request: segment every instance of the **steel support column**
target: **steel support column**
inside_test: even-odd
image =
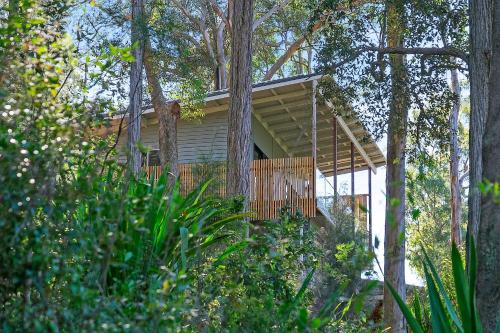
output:
[[[335,199],[337,196],[337,188],[338,190],[337,181],[337,166],[338,162],[337,155],[338,150],[337,147],[337,119],[334,115],[333,118],[332,126],[333,146],[333,181],[334,193]]]
[[[368,245],[369,251],[373,251],[373,241],[372,236],[373,238],[372,219],[372,172],[370,168],[368,168],[368,201]]]
[[[317,105],[316,101],[317,81],[313,79],[312,84],[312,94],[311,98],[312,106],[312,126],[311,132],[312,148],[313,168],[312,172],[313,178],[312,176],[313,182],[313,195],[316,199],[316,178],[317,154]],[[316,201],[315,199],[315,205]]]
[[[351,196],[352,200],[351,205],[352,203],[352,209],[354,213],[354,209],[355,203],[354,204],[355,189],[355,176],[354,178],[355,166],[354,151],[355,149],[354,144],[351,140],[350,149],[350,164],[351,184]]]
[[[355,146],[354,148],[354,144],[351,140],[350,151],[350,163],[351,183],[351,207],[353,215],[354,218],[355,216],[355,185],[354,180],[355,182],[354,173],[355,169],[354,158],[354,152]],[[355,225],[356,221],[353,218],[352,232],[354,238],[355,232]]]
[[[317,112],[316,97],[316,93],[317,81],[314,80],[312,83],[312,131],[311,135],[312,145],[312,156],[314,160],[314,164],[316,167],[317,160],[316,162],[317,148]]]

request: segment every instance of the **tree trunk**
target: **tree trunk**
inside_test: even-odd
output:
[[[307,70],[308,74],[312,74],[312,62],[313,56],[312,51],[312,47],[309,47],[307,51],[308,56],[307,63]]]
[[[470,84],[470,101],[471,105],[470,120],[469,152],[470,160],[468,209],[468,219],[467,234],[476,237],[480,216],[481,195],[479,191],[478,186],[482,176],[482,143],[484,130],[488,107],[488,91],[489,63],[491,43],[491,9],[492,0],[469,0],[470,16],[470,22],[469,26],[470,34],[470,58],[469,62]]]
[[[178,156],[177,133],[177,123],[180,116],[180,104],[176,101],[167,101],[163,93],[162,88],[153,64],[153,56],[149,36],[146,41],[145,56],[145,66],[153,107],[159,119],[159,151],[160,163],[163,171],[169,171],[170,175],[167,182],[171,187],[178,176]]]
[[[158,114],[159,120],[159,154],[161,166],[163,171],[170,171],[169,183],[171,186],[175,180],[179,175],[178,168],[178,156],[177,133],[177,123],[180,116],[180,104],[176,101],[167,101],[165,104],[154,106],[155,110]]]
[[[302,52],[299,50],[297,54],[297,58],[296,69],[298,75],[302,75],[304,73],[303,68],[303,61]]]
[[[476,290],[477,294],[477,303],[485,332],[494,332],[497,320],[500,316],[500,194],[491,191],[482,195],[480,222],[478,230],[478,266]],[[483,169],[482,178],[492,182],[500,183],[500,64],[500,0],[493,0],[492,49],[489,80],[489,107],[483,140],[482,153]]]
[[[143,57],[144,52],[143,33],[144,29],[143,25],[144,21],[144,7],[143,0],[132,0],[131,43],[133,47],[132,53],[135,59],[131,64],[130,78],[129,105],[128,134],[128,166],[131,173],[136,176],[141,172],[141,153],[138,146],[140,140],[141,132],[142,93],[142,81]]]
[[[230,92],[228,119],[228,132],[227,147],[228,152],[227,161],[227,193],[230,195],[243,195],[248,203],[250,187],[251,129],[251,110],[252,76],[251,68],[252,60],[252,30],[253,14],[253,0],[234,1],[232,42],[231,65]]]
[[[216,41],[217,59],[217,68],[216,72],[218,85],[216,88],[218,90],[227,89],[227,79],[226,60],[224,48],[224,27],[226,26],[222,22],[217,29]]]
[[[453,104],[450,116],[450,180],[451,202],[451,241],[458,245],[461,243],[461,231],[460,227],[461,215],[461,199],[459,179],[459,165],[460,151],[458,139],[458,129],[460,106],[461,90],[458,79],[458,71],[454,68],[451,72],[451,88],[456,98]]]
[[[405,151],[407,133],[408,101],[406,84],[407,74],[405,55],[390,54],[389,58],[391,66],[391,76],[392,92],[388,125],[387,150],[387,165],[386,186],[387,190],[385,232],[384,257],[384,277],[397,291],[402,298],[406,300],[405,269]],[[387,2],[387,39],[389,47],[404,47],[404,6],[401,0],[393,0]],[[403,315],[388,288],[384,288],[384,321],[386,326],[391,327],[390,332],[405,332],[405,324]]]

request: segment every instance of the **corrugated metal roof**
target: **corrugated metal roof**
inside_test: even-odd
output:
[[[264,81],[259,82],[252,85],[252,89],[269,86],[270,85],[279,84],[293,81],[297,80],[310,79],[314,77],[320,77],[320,75],[315,73],[311,73],[313,74],[307,74],[288,77],[279,79]],[[228,89],[221,89],[223,90],[219,90],[211,92],[207,94],[207,97],[211,97],[220,95],[228,93]]]
[[[312,81],[321,79],[320,75],[313,74],[296,76],[283,79],[261,82],[253,85],[252,94],[252,101],[253,113],[255,117],[289,156],[312,156],[312,135],[311,131],[312,117]],[[351,109],[350,114],[338,118],[337,140],[338,172],[341,173],[350,171],[350,143],[353,138],[356,142],[355,163],[356,170],[366,169],[370,166],[375,167],[385,165],[386,160],[382,152],[359,120],[354,110]],[[317,166],[325,175],[330,176],[333,172],[333,125],[334,113],[327,102],[317,104]],[[227,112],[229,107],[229,93],[227,89],[208,93],[203,111],[206,113]],[[143,117],[156,119],[156,115],[150,106],[144,110]]]

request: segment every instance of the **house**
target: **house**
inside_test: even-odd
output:
[[[288,204],[292,210],[300,210],[307,217],[313,218],[322,217],[333,223],[330,210],[338,189],[337,175],[350,173],[353,195],[355,177],[361,170],[368,170],[368,194],[351,196],[352,208],[358,219],[367,219],[366,210],[359,207],[364,206],[371,212],[371,174],[386,163],[385,157],[353,112],[349,117],[334,116],[332,105],[317,98],[317,82],[323,78],[318,75],[305,75],[260,83],[253,85],[252,106],[252,135],[253,153],[250,206],[258,219],[272,219],[277,217],[279,208]],[[227,90],[211,92],[205,99],[204,116],[199,120],[180,120],[178,124],[178,145],[180,178],[185,192],[193,187],[196,180],[193,169],[202,162],[219,163],[215,169],[224,178],[227,152],[227,118],[229,95]],[[152,149],[145,158],[145,168],[148,173],[158,174],[158,118],[152,108],[146,108],[141,119],[142,144]],[[118,147],[125,147],[126,131],[121,134]],[[368,228],[371,232],[371,217],[368,213]],[[114,119],[115,130],[120,119]],[[222,186],[219,194],[225,194]]]

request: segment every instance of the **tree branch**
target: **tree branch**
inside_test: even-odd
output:
[[[413,48],[399,47],[387,47],[383,48],[377,47],[367,47],[363,50],[378,52],[382,54],[395,54],[418,55],[441,56],[450,56],[454,57],[459,58],[468,63],[468,55],[461,50],[453,47],[417,47]]]
[[[361,55],[366,52],[378,52],[381,54],[411,54],[416,55],[416,54],[432,56],[446,56],[455,57],[459,58],[468,63],[468,54],[456,48],[450,47],[382,47],[368,46],[359,49],[352,54],[348,57],[334,64],[329,66],[332,71],[350,62],[355,60]]]
[[[205,17],[199,19],[190,14],[187,8],[182,5],[178,0],[172,0],[172,2],[182,13],[185,16],[196,26],[198,26],[202,34],[205,41],[208,53],[210,57],[215,65],[217,64],[215,53],[211,43],[210,36],[208,30],[205,25]]]
[[[291,0],[283,0],[282,2],[278,3],[274,6],[267,12],[263,15],[254,21],[252,28],[254,30],[261,24],[275,13],[282,10]]]
[[[463,183],[465,179],[469,176],[469,170],[466,170],[464,174],[461,175],[458,182],[459,182],[459,188],[462,188],[463,187]]]
[[[230,32],[231,30],[231,25],[227,16],[222,10],[215,0],[210,0],[210,3],[212,7],[215,12],[222,20],[228,29]]]
[[[194,25],[201,26],[201,24],[200,20],[190,14],[188,10],[177,0],[172,0],[172,2],[183,14],[185,16],[191,21]]]
[[[192,36],[188,34],[190,33],[179,31],[172,31],[172,34],[174,37],[181,38],[185,39],[189,41],[194,45],[199,48],[201,48],[201,46],[199,42]]]
[[[289,47],[286,52],[282,55],[268,71],[265,76],[263,80],[270,80],[283,65],[287,61],[288,61],[304,42],[308,38],[316,31],[322,27],[326,22],[328,22],[332,12],[328,13],[325,13],[321,15],[315,24],[311,27],[293,43]],[[380,0],[353,0],[346,4],[338,4],[335,11],[343,11],[348,10],[354,6],[360,6],[367,3],[378,3]]]
[[[287,61],[291,58],[296,51],[297,51],[307,38],[320,28],[321,28],[327,19],[323,18],[318,21],[305,33],[299,37],[296,41],[292,43],[286,51],[273,65],[267,72],[264,77],[264,80],[271,80],[274,75],[283,65]]]
[[[227,15],[229,23],[229,28],[227,29],[232,29],[232,22],[233,12],[234,4],[233,0],[228,0],[227,6],[227,10],[228,14]]]
[[[339,62],[329,66],[330,70],[334,70],[352,61],[353,61],[361,55],[366,52],[378,52],[381,54],[396,54],[417,55],[440,56],[450,56],[454,57],[459,58],[468,63],[468,57],[467,53],[455,48],[450,47],[438,48],[439,47],[433,48],[415,48],[393,47],[386,47],[382,48],[378,47],[371,47],[370,46],[361,48],[356,51],[350,56],[346,58]]]

